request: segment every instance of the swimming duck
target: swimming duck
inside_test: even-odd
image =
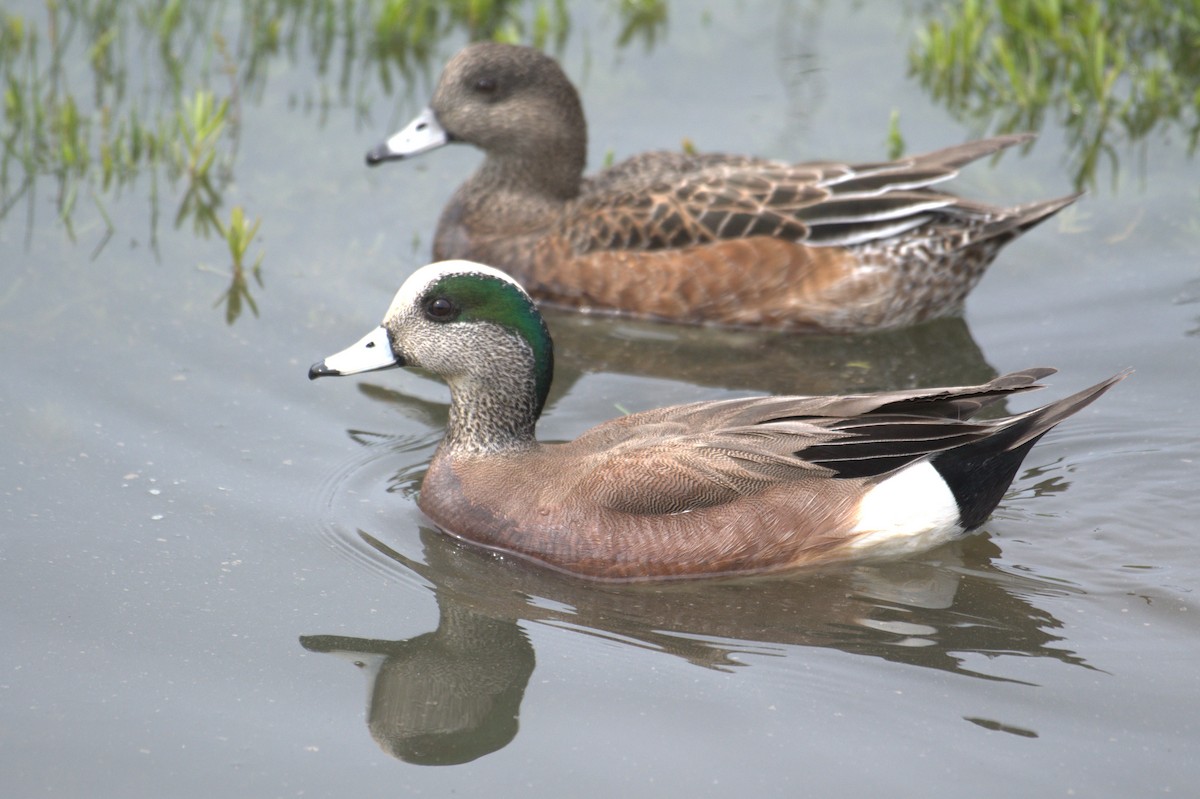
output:
[[[539,301],[569,308],[678,322],[847,332],[893,327],[960,312],[965,298],[1003,245],[1071,203],[1078,194],[1004,209],[960,198],[933,187],[956,176],[960,166],[1033,138],[1030,134],[1000,136],[890,162],[855,164],[827,162],[792,164],[726,154],[645,153],[585,179],[587,128],[578,94],[555,60],[532,48],[480,41],[463,49],[444,68],[429,107],[404,129],[367,154],[367,164],[411,157],[451,142],[467,142],[485,151],[484,164],[456,191],[441,215],[433,246],[434,260],[465,258],[493,265],[516,277]]]
[[[1000,376],[983,385],[836,396],[770,396],[694,403],[630,414],[598,425],[570,443],[544,444],[535,439],[535,427],[552,382],[554,346],[532,298],[507,273],[475,262],[453,261],[422,266],[402,285],[380,325],[354,345],[312,366],[308,376],[347,375],[399,366],[423,368],[447,381],[452,392],[448,425],[421,486],[418,505],[442,530],[468,542],[586,578],[629,580],[768,572],[863,557],[897,556],[929,548],[981,525],[998,503],[1032,445],[1052,427],[1094,400],[1125,375],[1118,375],[1071,396],[1030,411],[997,419],[969,421],[979,410],[1011,394],[1033,389],[1053,369],[1035,368]]]

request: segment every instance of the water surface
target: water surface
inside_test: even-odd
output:
[[[402,279],[423,262],[440,206],[480,157],[453,147],[412,162],[367,171],[362,153],[421,107],[428,82],[385,89],[365,72],[346,102],[303,51],[273,62],[261,90],[244,97],[236,170],[223,199],[262,218],[263,287],[254,290],[259,311],[228,325],[215,303],[227,282],[223,244],[174,225],[171,187],[152,235],[148,178],[104,199],[115,233],[82,205],[70,240],[46,189],[0,223],[0,327],[8,369],[4,393],[0,573],[0,772],[7,796],[669,795],[728,794],[955,796],[1186,794],[1200,777],[1197,511],[1200,290],[1197,164],[1170,128],[1122,151],[1083,201],[1005,250],[957,319],[855,339],[726,332],[550,314],[560,365],[541,436],[565,439],[624,410],[767,391],[822,392],[980,381],[999,371],[1046,364],[1060,368],[1046,393],[1059,397],[1132,365],[1135,375],[1042,441],[982,533],[909,560],[771,578],[657,586],[597,587],[461,548],[429,527],[413,497],[445,419],[446,388],[422,375],[396,371],[310,385],[307,365],[353,342],[378,321]],[[591,164],[690,139],[701,149],[743,151],[784,159],[881,158],[893,108],[912,152],[981,135],[955,121],[906,75],[906,52],[919,18],[896,5],[751,2],[674,7],[654,46],[619,47],[615,13],[576,8],[561,59],[582,90],[591,126]],[[970,169],[959,188],[998,203],[1052,197],[1069,191],[1063,131],[1050,119],[1034,147]],[[1045,399],[1014,397],[1014,412]],[[437,61],[463,43],[451,37]]]

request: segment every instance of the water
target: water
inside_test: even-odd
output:
[[[414,372],[309,384],[307,365],[353,342],[380,318],[401,279],[423,262],[439,206],[479,157],[456,148],[368,172],[361,154],[421,106],[425,90],[388,98],[372,74],[361,82],[369,113],[321,100],[331,84],[300,53],[297,64],[277,61],[263,90],[245,98],[236,175],[224,198],[263,218],[264,288],[254,290],[260,313],[227,326],[214,302],[226,285],[224,244],[171,226],[171,201],[151,242],[145,178],[106,203],[116,234],[82,205],[72,242],[56,219],[48,189],[0,223],[0,320],[5,356],[0,553],[0,772],[7,796],[647,795],[731,794],[954,796],[1186,794],[1200,775],[1196,518],[1200,424],[1188,402],[1196,395],[1200,316],[1195,162],[1170,130],[1118,152],[1119,163],[1082,202],[1006,250],[970,299],[964,320],[856,339],[717,332],[551,314],[561,361],[541,436],[565,439],[620,411],[763,391],[837,391],[980,380],[997,371],[1046,364],[1061,369],[1043,396],[1061,396],[1131,365],[1136,374],[1042,441],[982,534],[899,563],[850,566],[783,578],[598,588],[461,548],[429,528],[412,499],[445,419],[445,387]],[[581,86],[592,127],[592,163],[690,139],[700,146],[787,158],[879,158],[892,108],[914,152],[972,137],[905,75],[905,51],[916,20],[895,7],[747,2],[701,10],[676,6],[654,48],[616,48],[615,14],[577,9],[562,60]],[[1033,150],[974,167],[959,182],[964,193],[997,201],[1024,201],[1068,192],[1062,131],[1049,122]],[[1016,411],[1046,397],[1011,400]]]

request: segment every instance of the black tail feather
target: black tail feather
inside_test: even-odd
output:
[[[992,422],[996,430],[990,435],[934,455],[931,462],[950,488],[959,507],[961,525],[968,530],[979,526],[987,519],[1011,484],[1026,455],[1040,438],[1061,421],[1085,407],[1130,373],[1126,371],[1073,395],[1028,412]]]

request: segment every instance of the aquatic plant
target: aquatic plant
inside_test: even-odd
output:
[[[979,126],[997,126],[1001,132],[1041,128],[1049,112],[1067,129],[1076,187],[1092,185],[1102,157],[1112,162],[1115,180],[1118,143],[1138,141],[1156,129],[1175,124],[1184,130],[1194,151],[1200,134],[1200,0],[965,0],[943,4],[919,32],[910,51],[910,66],[923,85],[954,114]]]
[[[187,13],[180,2],[130,4],[96,0],[89,2],[48,2],[43,27],[27,17],[0,11],[0,83],[4,88],[4,117],[0,127],[0,221],[20,200],[28,200],[30,226],[34,210],[33,195],[38,179],[49,178],[56,184],[56,210],[68,236],[73,239],[78,195],[86,192],[112,231],[101,195],[130,186],[140,175],[150,172],[152,194],[157,192],[159,170],[187,183],[175,222],[194,217],[199,232],[207,232],[220,201],[220,181],[214,177],[219,168],[229,169],[237,141],[226,119],[233,91],[221,97],[208,87],[213,73],[203,62],[192,66],[190,52],[200,44],[217,54],[222,40],[208,30],[215,23],[206,13]],[[129,51],[147,40],[155,42],[158,62],[142,63]],[[185,63],[195,80],[197,87],[185,86]],[[189,22],[187,42],[179,41],[184,23]],[[137,31],[142,41],[130,42]]]
[[[261,263],[264,256],[261,252],[248,269],[245,264],[246,251],[257,234],[262,220],[256,218],[253,224],[247,224],[244,209],[240,206],[236,206],[232,209],[229,223],[223,226],[217,219],[213,220],[222,236],[226,240],[232,261],[231,266],[232,270],[230,287],[218,298],[215,307],[224,304],[226,311],[226,322],[231,325],[238,319],[242,311],[243,300],[248,305],[254,315],[258,316],[258,307],[249,289],[248,275],[253,277],[258,286],[262,288]]]

